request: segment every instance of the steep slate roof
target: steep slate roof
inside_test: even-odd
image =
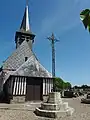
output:
[[[48,72],[40,63],[31,49],[27,41],[24,41],[12,54],[4,63],[3,65],[3,69],[15,69],[15,71],[10,70],[12,71],[10,71],[6,70],[8,71],[4,73],[7,74],[3,77],[5,78],[4,82],[5,84],[5,82],[8,78],[10,75],[15,75],[24,76],[39,77],[52,77],[51,73]],[[26,61],[25,62],[25,57],[28,57],[28,60]]]
[[[17,69],[14,73],[14,75],[26,76],[39,77],[52,77],[52,76],[40,63],[37,59],[35,55],[32,55],[27,61],[20,66],[21,67]]]
[[[31,50],[29,45],[27,41],[23,41],[23,43],[13,52],[11,56],[9,56],[3,64],[3,69],[15,69],[15,70],[19,68],[25,61],[25,57],[26,57],[30,58],[28,57],[32,56],[33,53],[32,50]]]

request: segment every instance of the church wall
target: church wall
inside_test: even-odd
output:
[[[13,99],[9,102],[13,104],[14,103],[24,103],[25,101],[25,96],[13,96]]]
[[[21,77],[17,76],[19,77],[10,77],[9,81],[7,83],[8,89],[8,93],[14,96],[25,96],[26,92],[26,78],[25,77]]]
[[[0,72],[0,93],[3,89],[3,80],[4,76],[3,78],[4,74],[3,72]]]
[[[51,91],[53,88],[53,79],[49,78],[43,78],[43,95],[48,95]]]
[[[13,91],[13,97],[14,95],[16,96],[19,95],[17,96],[21,95],[25,95],[26,93],[26,78],[24,77],[16,77],[15,79]]]
[[[46,78],[32,77],[18,76],[11,76],[7,82],[8,91],[9,95],[13,96],[10,98],[12,98],[11,103],[18,103],[22,102],[21,103],[26,101],[27,97],[29,99],[31,98],[27,95],[33,96],[34,93],[32,93],[36,91],[36,92],[37,93],[41,96],[40,99],[42,99],[43,95],[46,95],[47,96],[51,91],[53,87],[53,79],[51,78]],[[33,89],[29,88],[28,89],[28,91],[32,91],[27,94],[27,84],[28,86],[28,87],[32,87],[35,88],[33,85],[34,85],[38,87],[37,84],[39,85],[40,83],[41,88],[40,86],[40,91],[38,91],[37,90],[37,89],[33,91],[31,90]],[[31,84],[33,83],[29,81],[33,80],[32,81],[34,80],[34,84]],[[36,100],[38,96],[37,95],[37,94],[36,95],[36,99],[35,97]],[[39,82],[42,81],[44,82]],[[41,92],[39,93],[37,92]]]

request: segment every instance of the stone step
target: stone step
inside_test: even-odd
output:
[[[68,103],[66,102],[64,103],[60,104],[62,103],[58,104],[45,103],[41,103],[41,109],[48,110],[64,110],[68,108]]]
[[[61,97],[60,93],[58,92],[53,92],[49,94],[49,97],[46,103],[42,102],[44,103],[41,103],[41,107],[35,109],[35,111],[36,115],[46,117],[55,118],[59,118],[63,116],[72,115],[72,114],[74,111],[74,109],[69,107],[68,108],[68,103],[66,102],[63,103]]]
[[[61,110],[57,111],[58,110],[54,111],[56,110],[53,111],[49,110],[43,110],[39,108],[35,108],[37,109],[35,111],[36,115],[44,117],[54,118],[58,118],[66,116],[68,116],[72,115],[72,114],[74,111],[74,109],[69,107],[67,108],[69,109],[63,110],[59,111]]]

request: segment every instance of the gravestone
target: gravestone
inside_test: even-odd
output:
[[[83,103],[90,104],[90,93],[88,93],[85,98],[81,98],[81,103]]]

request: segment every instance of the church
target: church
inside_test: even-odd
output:
[[[53,81],[52,74],[47,71],[40,63],[40,62],[36,56],[33,51],[33,45],[35,36],[33,32],[31,31],[29,21],[29,9],[28,5],[26,5],[24,15],[21,23],[20,28],[17,32],[16,30],[15,39],[16,49],[12,53],[4,62],[0,71],[0,91],[2,91],[5,89],[6,91],[9,95],[10,101],[15,102],[21,102],[39,100],[43,100],[43,95],[48,95],[48,93],[50,93],[53,87]]]

